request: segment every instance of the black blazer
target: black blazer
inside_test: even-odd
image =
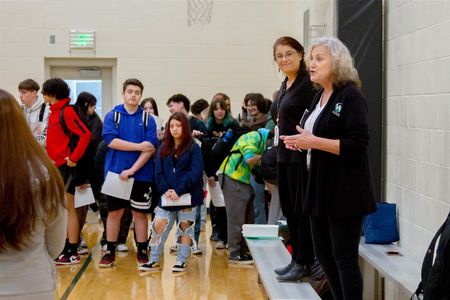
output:
[[[271,105],[271,114],[274,122],[277,124],[277,116],[279,113],[279,135],[290,135],[297,134],[296,125],[298,125],[305,110],[309,107],[316,92],[314,89],[307,72],[305,71],[299,73],[289,89],[288,89],[283,97],[283,88],[285,91],[287,77],[283,82],[277,96],[277,100]],[[277,163],[298,163],[302,162],[305,155],[298,151],[287,150],[284,144],[280,139],[277,149]]]
[[[359,89],[353,84],[348,84],[341,88],[335,88],[328,102],[316,121],[313,130],[313,134],[319,137],[340,140],[340,155],[313,149],[311,153],[310,169],[306,195],[303,206],[305,214],[316,216],[363,216],[376,210],[373,178],[370,169],[367,149],[369,140],[368,125],[368,109],[366,99]],[[314,98],[310,111],[312,111],[320,99],[321,90]]]

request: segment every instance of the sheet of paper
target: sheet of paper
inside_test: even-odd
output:
[[[187,206],[191,205],[191,195],[189,194],[184,194],[179,197],[179,198],[180,199],[175,201],[171,200],[164,195],[161,196],[161,205],[162,207],[177,206]]]
[[[221,189],[220,184],[221,180],[217,181],[214,188],[208,185],[211,200],[216,207],[225,207],[225,205],[223,193]]]
[[[104,194],[125,200],[129,201],[133,185],[134,181],[134,178],[130,178],[126,181],[120,179],[118,174],[108,171],[107,175],[104,182],[101,192]]]
[[[80,187],[76,187],[75,190],[74,203],[74,207],[76,208],[88,205],[95,203],[95,200],[93,192],[91,187],[89,187],[85,189],[81,189]]]

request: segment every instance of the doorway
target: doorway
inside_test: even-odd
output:
[[[67,82],[71,90],[71,103],[75,102],[77,97],[81,92],[86,91],[92,93],[97,99],[96,112],[103,119],[105,114],[111,110],[113,106],[113,100],[114,82],[116,67],[116,59],[92,59],[66,58],[62,59],[58,58],[45,58],[46,74],[46,78],[62,78]]]

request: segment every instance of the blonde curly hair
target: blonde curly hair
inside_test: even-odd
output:
[[[331,81],[335,87],[339,88],[349,83],[353,83],[359,87],[361,86],[361,82],[357,71],[354,66],[353,58],[352,58],[349,50],[338,38],[334,37],[322,37],[314,41],[310,47],[308,53],[305,58],[308,70],[309,70],[311,61],[311,54],[313,49],[319,46],[325,46],[329,51],[331,55],[332,59],[332,72]],[[319,87],[319,84],[314,83],[315,87]]]

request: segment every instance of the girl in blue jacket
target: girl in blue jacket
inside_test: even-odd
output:
[[[175,112],[169,119],[164,141],[157,155],[155,176],[158,190],[162,196],[155,211],[155,218],[151,226],[150,249],[150,261],[138,268],[142,271],[160,270],[160,256],[163,251],[165,242],[175,222],[177,222],[176,239],[179,250],[175,264],[172,269],[173,272],[183,272],[186,268],[186,262],[191,253],[191,247],[195,244],[194,231],[196,207],[203,202],[202,178],[203,170],[203,161],[200,147],[194,143],[190,133],[189,122],[184,113]],[[190,197],[190,203],[179,204],[180,202]]]

